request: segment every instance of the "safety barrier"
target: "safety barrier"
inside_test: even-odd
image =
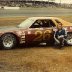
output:
[[[1,10],[1,5],[0,8]]]
[[[4,9],[13,9],[16,10],[21,8],[19,7],[4,7]]]

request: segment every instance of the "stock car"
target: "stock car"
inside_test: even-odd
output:
[[[67,32],[68,35],[66,40],[68,45],[72,45],[72,23],[66,21],[59,18],[53,17],[32,17],[28,18],[18,25],[14,27],[0,27],[0,46],[4,49],[11,49],[20,44],[28,44],[26,45],[33,43],[39,43],[44,42],[52,44],[54,43],[54,32],[56,29],[57,24],[62,23],[64,28]]]

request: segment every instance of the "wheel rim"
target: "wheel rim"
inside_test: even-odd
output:
[[[8,48],[12,47],[13,45],[13,37],[9,36],[5,36],[3,40],[3,45]]]
[[[67,43],[70,45],[72,45],[72,39],[68,39],[70,40],[67,40]]]
[[[67,44],[72,45],[72,34],[69,34],[67,38]]]

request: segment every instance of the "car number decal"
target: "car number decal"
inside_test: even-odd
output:
[[[36,39],[35,37],[34,41],[38,41],[42,40],[42,31],[36,31],[35,33]]]
[[[37,37],[33,40],[36,41],[41,41],[43,38],[43,40],[47,40],[50,39],[50,35],[51,31],[49,30],[47,30],[43,32],[41,31],[36,31],[35,33],[35,37]]]
[[[48,30],[44,31],[43,36],[43,40],[47,40],[50,39],[50,32],[51,31]]]

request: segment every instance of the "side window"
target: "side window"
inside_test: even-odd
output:
[[[30,28],[36,28],[49,27],[55,27],[55,25],[53,21],[49,19],[50,20],[47,19],[43,20],[45,19],[41,20],[38,20],[34,22]]]
[[[36,20],[32,25],[30,28],[38,28],[42,27],[42,23],[43,25],[42,20]]]
[[[55,25],[53,21],[49,19],[50,20],[44,20],[43,23],[43,27],[55,27]]]

